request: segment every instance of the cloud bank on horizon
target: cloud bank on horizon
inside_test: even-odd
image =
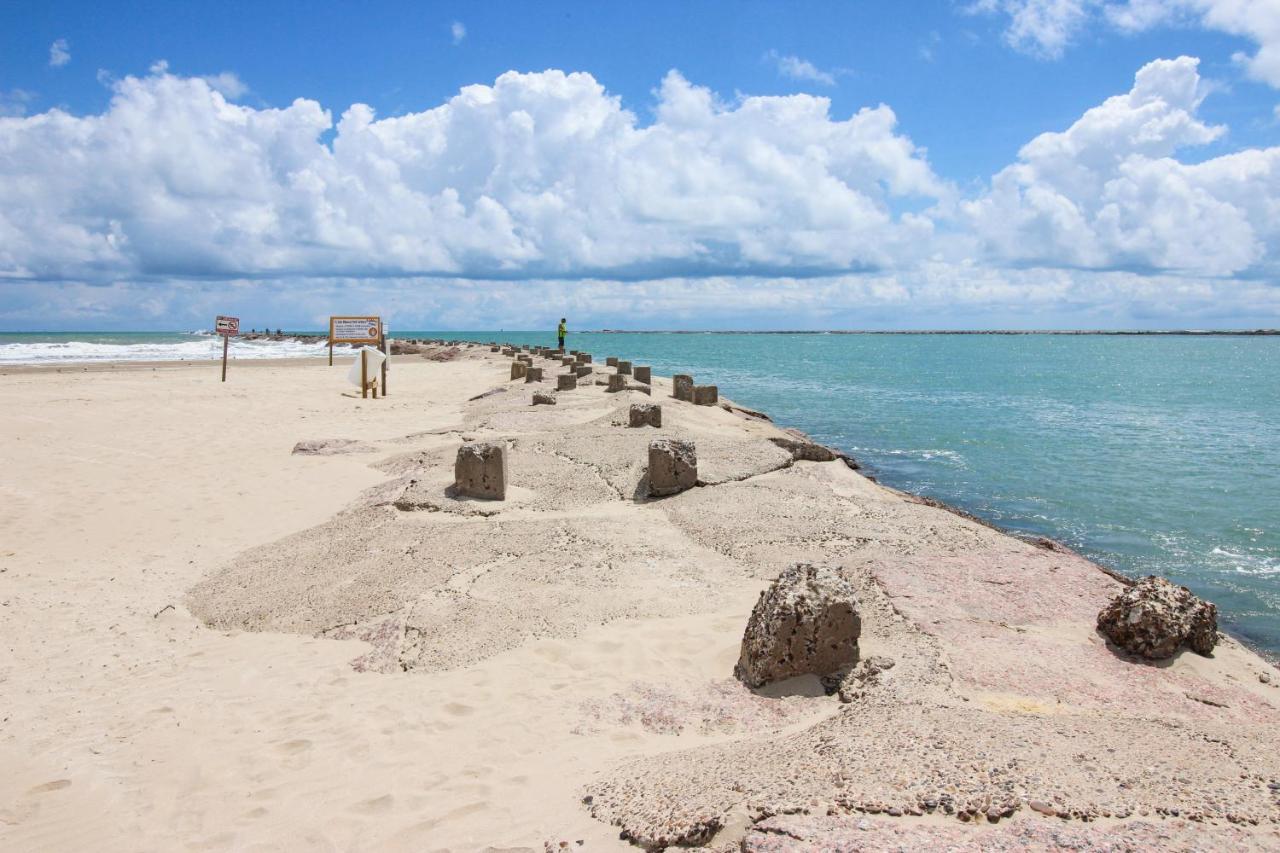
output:
[[[113,80],[111,104],[98,115],[76,116],[57,109],[0,119],[0,322],[110,323],[133,306],[155,317],[202,316],[234,296],[317,322],[343,300],[361,299],[414,325],[517,326],[530,319],[531,285],[556,316],[568,311],[613,326],[835,326],[885,323],[907,311],[921,326],[1059,312],[1102,321],[1117,316],[1158,324],[1183,315],[1205,320],[1280,317],[1280,296],[1273,284],[1280,250],[1280,147],[1248,149],[1205,159],[1196,152],[1228,132],[1199,116],[1210,88],[1193,57],[1154,60],[1137,70],[1132,87],[1089,109],[1069,126],[1027,140],[1014,161],[977,187],[959,187],[938,175],[887,104],[833,117],[828,98],[809,94],[723,98],[672,70],[655,90],[652,121],[643,122],[587,72],[504,73],[491,85],[471,85],[433,109],[385,118],[356,103],[335,119],[320,103],[302,98],[280,109],[236,103],[249,89],[235,74],[180,76],[159,62],[148,75]],[[1178,17],[1256,39],[1258,50],[1239,59],[1250,75],[1280,88],[1280,15],[1275,4],[1240,0],[1105,3],[1088,0],[980,0],[970,11],[1009,16],[1008,42],[1050,54],[1064,49],[1091,15],[1133,31]],[[798,57],[771,54],[781,72],[827,86],[835,78]]]

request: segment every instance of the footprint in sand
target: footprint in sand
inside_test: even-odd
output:
[[[26,792],[29,794],[41,794],[61,790],[70,787],[72,782],[66,779],[58,779],[33,787]]]
[[[443,705],[443,710],[453,716],[468,716],[475,712],[475,708],[465,704],[455,702],[451,702]]]
[[[365,814],[377,814],[384,813],[390,810],[394,803],[394,797],[389,794],[378,797],[358,802],[350,806],[349,810]]]
[[[277,750],[285,755],[282,766],[291,770],[297,770],[306,767],[310,762],[310,751],[312,747],[312,741],[305,739],[296,739],[278,745]]]

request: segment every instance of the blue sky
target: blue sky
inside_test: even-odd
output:
[[[1267,0],[980,0],[930,3],[361,3],[7,3],[0,12],[0,328],[170,328],[202,325],[205,313],[233,311],[277,325],[313,325],[328,312],[379,309],[414,327],[541,326],[562,314],[609,327],[1280,326],[1276,273],[1280,200],[1280,3]]]

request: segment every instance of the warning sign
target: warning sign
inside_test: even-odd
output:
[[[229,336],[237,336],[239,333],[239,318],[219,315],[216,317],[215,330],[218,335]]]
[[[381,322],[379,316],[351,317],[335,317],[330,317],[330,329],[329,340],[330,344],[343,343],[362,345],[366,344],[377,345],[381,336]]]

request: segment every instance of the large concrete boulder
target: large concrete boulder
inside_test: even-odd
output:
[[[740,657],[733,674],[752,689],[774,682],[801,675],[828,676],[848,669],[858,662],[861,623],[854,589],[833,567],[799,562],[784,570],[760,596],[750,616],[742,641]]]
[[[620,374],[609,374],[607,378],[608,382],[606,392],[616,393],[624,390],[626,386],[626,377]]]
[[[621,375],[632,375],[632,362],[625,360],[619,360],[616,365],[617,373]]]
[[[718,386],[710,385],[705,386],[696,386],[693,390],[693,396],[692,401],[695,405],[708,406],[712,406],[718,404]]]
[[[1151,659],[1165,659],[1171,657],[1184,645],[1202,655],[1210,655],[1217,642],[1216,606],[1197,597],[1188,589],[1156,576],[1147,576],[1118,594],[1098,615],[1097,629],[1118,647],[1132,654]]]
[[[577,389],[577,376],[574,374],[563,374],[557,376],[557,390],[561,391]]]
[[[654,496],[673,495],[693,487],[697,484],[697,463],[696,450],[694,442],[663,438],[650,441],[648,455],[648,475],[649,493]]]
[[[693,376],[684,374],[677,374],[673,376],[673,397],[678,400],[692,402],[694,390]]]
[[[532,405],[556,405],[556,398],[554,394],[548,391],[537,391],[533,393],[532,401]]]
[[[651,403],[639,403],[630,405],[629,412],[629,426],[633,428],[651,426],[660,428],[662,424],[662,410],[660,405]]]
[[[511,363],[511,370],[510,377],[512,380],[517,379],[524,378],[527,370],[527,365],[521,361],[516,361]]]
[[[635,381],[647,384],[651,384],[651,367],[642,365],[633,367],[633,377]]]
[[[543,368],[537,368],[529,366],[526,370],[525,375],[525,379],[526,383],[540,382],[543,381]]]
[[[502,443],[477,443],[465,444],[458,449],[455,464],[455,492],[461,496],[487,499],[504,500],[507,481],[506,447]]]
[[[578,378],[584,377],[591,374],[593,371],[592,365],[583,363],[585,364],[579,364],[575,366],[574,371]]]

